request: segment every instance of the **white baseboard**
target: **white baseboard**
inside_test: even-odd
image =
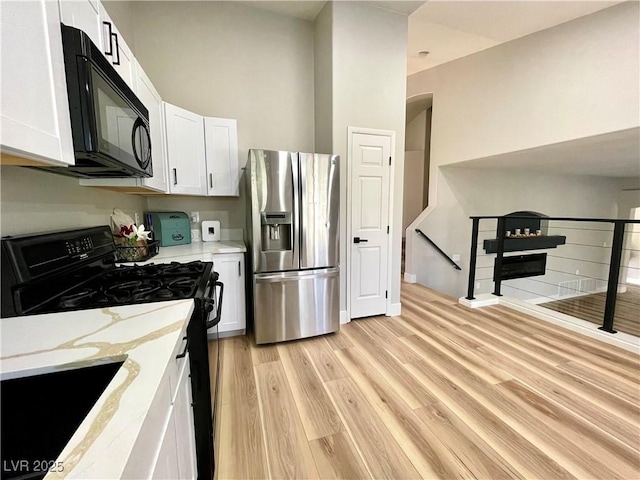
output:
[[[493,305],[497,305],[499,302],[499,297],[492,294],[481,294],[476,296],[476,298],[472,300],[469,300],[464,297],[459,298],[458,302],[463,305],[470,308],[475,308]]]
[[[397,316],[401,315],[401,303],[392,303],[391,305],[390,303],[386,316]]]
[[[417,283],[417,277],[415,274],[407,273],[409,272],[404,272],[404,281],[407,283]]]
[[[342,310],[341,312],[340,310],[340,324],[345,324],[350,322],[350,320],[348,317],[348,313],[346,310]]]

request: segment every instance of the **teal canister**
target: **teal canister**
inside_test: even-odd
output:
[[[155,240],[159,241],[160,245],[164,247],[187,244],[191,243],[190,221],[188,215],[183,212],[148,212],[146,217],[151,219],[151,226]]]

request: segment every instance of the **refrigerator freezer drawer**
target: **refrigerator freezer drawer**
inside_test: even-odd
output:
[[[339,267],[333,268],[254,275],[254,328],[257,345],[297,339],[338,331],[340,326],[339,319]]]

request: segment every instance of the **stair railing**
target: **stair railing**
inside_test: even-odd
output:
[[[451,258],[432,240],[423,232],[419,229],[414,229],[417,233],[434,247],[438,253],[446,259],[454,268],[458,270],[462,270],[460,266]]]

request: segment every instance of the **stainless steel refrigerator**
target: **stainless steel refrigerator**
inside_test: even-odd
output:
[[[252,298],[253,326],[256,343],[260,344],[277,342],[314,336],[339,330],[339,157],[335,155],[259,150],[250,150],[247,166],[247,189],[249,194],[247,239],[250,246],[252,278],[249,298]]]

